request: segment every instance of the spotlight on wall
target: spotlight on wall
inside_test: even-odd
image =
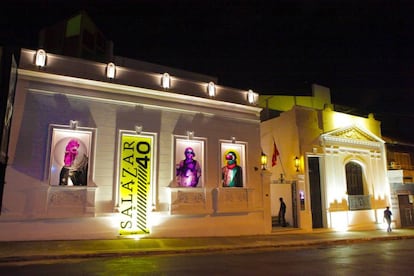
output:
[[[214,82],[209,82],[207,87],[208,93],[208,94],[210,97],[214,97],[216,93],[216,88]]]
[[[191,140],[194,136],[194,131],[187,131],[187,135],[189,140]]]
[[[46,63],[46,56],[47,58],[46,52],[42,49],[38,49],[40,50],[37,50],[35,58],[35,65],[41,68],[42,67],[44,67]]]
[[[169,89],[171,84],[170,75],[168,73],[165,73],[162,75],[161,84],[164,89]]]
[[[231,139],[232,143],[235,144],[236,142],[236,137],[232,136]]]
[[[261,157],[261,168],[262,170],[266,170],[267,168],[267,156],[262,150]]]
[[[140,125],[136,125],[135,127],[135,131],[137,134],[141,134],[143,127]]]
[[[107,64],[106,70],[106,74],[107,78],[112,79],[114,79],[115,78],[116,68],[115,64],[111,62]]]
[[[251,90],[248,90],[247,97],[248,102],[251,104],[255,103],[255,97],[256,99],[255,94],[253,91],[254,90],[249,89]]]
[[[300,163],[300,159],[296,156],[294,160],[294,165],[296,169],[296,172],[299,172]]]
[[[76,120],[70,120],[69,124],[71,129],[75,130],[76,128],[77,130],[78,125],[78,121]]]

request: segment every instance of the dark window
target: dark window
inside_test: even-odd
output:
[[[96,33],[96,44],[97,48],[101,48],[99,49],[104,50],[105,48],[105,40],[103,36],[99,33]]]
[[[88,49],[93,50],[95,49],[95,39],[94,35],[86,30],[84,30],[83,33],[83,45],[87,47]]]
[[[348,162],[345,167],[346,171],[347,191],[348,195],[364,195],[363,183],[362,172],[362,168],[358,163],[354,162]]]

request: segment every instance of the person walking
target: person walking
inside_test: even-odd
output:
[[[278,216],[279,221],[279,225],[283,226],[281,227],[286,227],[286,221],[285,217],[286,209],[286,204],[284,202],[282,197],[279,198],[280,202],[279,217]]]
[[[391,232],[392,231],[391,226],[391,220],[392,212],[390,211],[388,206],[387,206],[385,211],[384,209],[384,218],[386,221],[388,226],[387,227],[387,232]]]

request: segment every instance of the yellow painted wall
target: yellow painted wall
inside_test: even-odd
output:
[[[296,116],[295,111],[291,110],[281,114],[281,116],[261,123],[261,136],[262,148],[264,152],[268,157],[268,169],[272,174],[272,180],[277,180],[282,173],[286,179],[291,179],[295,176],[294,157],[299,155],[299,142],[298,131],[296,123]],[[275,142],[280,154],[277,160],[277,165],[273,167],[272,166],[273,142]]]
[[[274,95],[263,95],[259,96],[259,106],[263,108],[268,108],[274,110],[283,111],[287,111],[291,109],[295,106],[309,107],[315,109],[322,110],[326,104],[331,104],[330,89],[319,85],[313,84],[312,87],[312,96],[296,96]]]
[[[374,114],[369,114],[367,118],[343,113],[334,111],[330,106],[324,109],[322,113],[323,119],[323,131],[328,132],[337,129],[353,125],[357,126],[361,128],[369,131],[376,136],[381,137],[381,122],[376,120],[373,115]]]

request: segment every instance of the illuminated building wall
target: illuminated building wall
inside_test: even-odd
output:
[[[273,96],[280,100],[278,104],[272,103],[271,107],[283,107],[279,116],[262,122],[261,127],[261,140],[263,149],[268,155],[272,156],[274,141],[279,152],[277,165],[268,168],[272,173],[272,186],[275,195],[280,195],[284,193],[283,185],[289,184],[294,195],[287,199],[288,206],[292,206],[293,212],[297,212],[298,227],[306,229],[317,228],[332,228],[339,229],[365,228],[369,229],[381,227],[382,210],[390,203],[390,192],[387,178],[386,155],[384,142],[381,138],[380,122],[375,119],[371,113],[367,118],[334,111],[330,102],[329,89],[322,87],[314,86],[313,96],[303,98],[300,105],[297,101],[291,101],[294,97]],[[362,195],[348,195],[346,166],[350,163],[355,166],[361,171]],[[278,196],[274,196],[271,204],[273,213],[278,206],[275,202]],[[263,108],[266,98],[270,101],[276,100],[271,96],[263,96],[261,100]],[[312,182],[316,177],[320,182],[320,191],[315,192],[315,188],[319,183]],[[296,169],[294,160],[298,157],[300,166]],[[319,171],[318,175],[311,175],[315,170]]]
[[[390,204],[390,194],[389,185],[387,177],[386,154],[384,142],[380,137],[380,122],[375,119],[372,114],[365,118],[355,116],[336,112],[328,107],[323,110],[324,126],[325,130],[321,140],[324,151],[325,161],[324,159],[326,191],[326,208],[329,220],[329,225],[334,228],[353,227],[357,228],[360,227],[372,228],[381,226],[382,217],[382,213],[385,207]],[[353,208],[348,194],[345,165],[350,162],[357,163],[362,169],[362,177],[364,193],[367,197],[369,207],[363,208],[360,210],[348,211]]]
[[[113,238],[120,235],[143,234],[154,236],[214,236],[263,234],[270,232],[269,206],[266,197],[266,180],[260,168],[260,108],[256,106],[257,94],[215,85],[215,94],[207,89],[213,79],[192,74],[180,76],[178,71],[169,74],[170,88],[161,88],[161,81],[164,71],[146,71],[134,68],[132,61],[121,58],[114,60],[115,67],[114,74],[107,77],[107,65],[79,59],[47,54],[45,65],[34,65],[36,51],[23,49],[21,53],[13,112],[8,163],[0,223],[1,231],[0,240]],[[179,170],[180,163],[188,158],[197,161],[197,165],[190,160]]]

